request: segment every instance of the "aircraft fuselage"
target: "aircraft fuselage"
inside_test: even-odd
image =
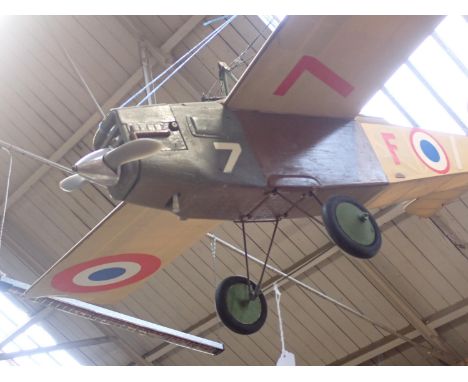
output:
[[[160,209],[170,209],[183,218],[201,218],[230,220],[247,219],[253,220],[270,219],[283,216],[294,217],[305,216],[304,211],[314,215],[320,213],[320,205],[308,193],[313,192],[322,200],[333,194],[345,192],[364,203],[377,193],[387,181],[369,144],[358,123],[353,121],[248,112],[238,112],[227,109],[220,101],[169,105],[157,105],[113,110],[108,118],[101,125],[95,139],[96,149],[118,141],[122,142],[139,137],[148,137],[160,140],[165,148],[149,158],[122,166],[120,181],[116,186],[108,188],[115,199]],[[297,208],[291,209],[291,205],[284,197],[295,202],[301,200]]]
[[[419,176],[418,172],[424,171],[424,161],[417,162],[418,153],[406,153],[415,157],[416,174],[407,177],[403,174],[408,168],[400,163],[394,134],[391,126],[382,130],[356,121],[230,110],[219,101],[181,104],[161,105],[115,109],[101,125],[95,138],[95,149],[108,145],[117,145],[132,139],[146,137],[158,139],[165,147],[149,158],[122,166],[119,184],[108,188],[113,198],[154,208],[171,210],[182,218],[196,218],[230,220],[262,220],[280,217],[300,217],[320,214],[320,202],[333,195],[347,195],[370,207],[379,207],[410,195],[413,199],[432,191],[428,185],[418,179],[418,192],[412,192],[415,186],[409,181],[425,176],[430,180],[439,174]],[[401,129],[404,133],[401,140],[409,140],[411,129]],[[396,195],[395,190],[405,182],[404,195]],[[297,208],[292,208],[291,202],[296,204]]]

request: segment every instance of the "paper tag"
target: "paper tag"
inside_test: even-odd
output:
[[[296,366],[295,360],[295,356],[293,353],[286,351],[288,350],[283,350],[277,362],[276,366]]]

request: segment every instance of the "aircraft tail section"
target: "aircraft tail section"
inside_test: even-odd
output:
[[[407,212],[415,215],[427,217],[432,215],[444,205],[460,196],[463,192],[468,191],[468,136],[448,134],[416,128],[406,128],[381,124],[362,123],[361,125],[373,149],[388,180],[388,185],[367,204],[368,208],[376,208],[404,201],[413,200],[406,208]]]
[[[433,193],[423,197],[417,199],[413,201],[405,207],[405,211],[410,214],[422,217],[428,218],[432,216],[440,210],[443,206],[448,204],[452,202],[468,190],[468,184],[466,188]]]

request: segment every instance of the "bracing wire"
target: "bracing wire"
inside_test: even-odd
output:
[[[270,20],[258,34],[250,43],[229,65],[231,69],[232,70],[238,66],[243,63],[247,65],[249,64],[242,59],[242,58],[245,53],[251,48],[260,37],[261,36],[263,36],[264,31],[269,27],[273,20],[273,18],[270,19]]]
[[[10,154],[9,155],[9,165],[6,184],[5,195],[4,201],[3,210],[0,226],[0,249],[2,248],[3,240],[4,227],[5,223],[7,208],[8,204],[8,200],[10,185],[11,174],[12,172],[13,157],[12,153],[7,149],[5,148],[1,148]],[[5,275],[5,273],[0,270],[0,277]]]
[[[263,34],[265,30],[269,27],[273,20],[273,18],[271,18],[268,23],[264,27],[258,34],[248,45],[228,66],[229,66],[231,72],[236,68],[242,64],[247,66],[252,58],[255,57],[255,54],[247,60],[243,59],[244,54],[252,48],[255,43]],[[221,91],[221,84],[218,78],[212,85],[206,94],[208,95],[212,94],[214,87],[218,85]]]
[[[76,74],[93,101],[104,120],[106,115],[98,102],[94,94],[88,85],[74,61],[67,50],[56,36],[50,24],[50,33],[52,37],[58,45],[63,52],[69,62],[73,68]]]
[[[207,38],[211,37],[214,33],[216,31],[213,31],[201,41],[194,46],[193,48],[188,51],[167,68],[151,81],[143,86],[140,90],[135,93],[123,103],[121,105],[119,108],[125,107],[127,105],[150,86],[152,85],[158,80],[162,77],[174,67],[177,65],[195,49],[206,41]]]
[[[195,55],[205,46],[217,35],[227,26],[233,21],[236,15],[232,16],[220,26],[211,33],[209,38],[205,39],[205,41],[194,50],[188,51],[192,53],[182,62],[178,65],[176,69],[171,73],[163,80],[144,98],[138,103],[138,107],[143,103],[153,94],[163,86],[165,82],[166,82],[175,74]]]
[[[139,95],[144,92],[147,88],[151,86],[157,81],[173,69],[176,71],[172,72],[164,82],[179,70],[181,66],[185,65],[186,62],[194,56],[193,52],[196,51],[195,54],[200,50],[225,27],[237,16],[233,16],[225,22],[221,26],[214,30],[177,60],[171,65],[157,76],[150,82],[144,86],[138,91],[125,101],[119,108],[125,107]],[[152,95],[160,87],[153,89],[151,93],[147,97]],[[146,100],[142,100],[139,104],[143,103]]]
[[[80,72],[78,68],[66,49],[62,45],[62,48],[67,58],[71,64],[83,85],[92,99],[96,106],[99,112],[103,118],[103,119],[107,118],[103,110],[95,97],[94,93],[92,92],[84,78]]]

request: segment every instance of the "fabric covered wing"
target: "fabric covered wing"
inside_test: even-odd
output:
[[[105,304],[115,302],[125,297],[142,283],[190,247],[207,232],[220,223],[215,221],[199,220],[180,221],[173,213],[122,203],[113,211],[33,284],[26,293],[26,297],[55,296],[65,296],[90,302]]]
[[[449,204],[455,200],[468,190],[468,185],[464,188],[446,191],[433,193],[415,200],[410,203],[405,207],[405,211],[409,214],[427,218],[433,216],[437,212],[445,205]]]
[[[442,18],[437,16],[288,16],[270,37],[227,98],[226,105],[233,109],[301,115],[346,118],[354,118],[368,100],[403,62],[426,36],[430,34]]]

